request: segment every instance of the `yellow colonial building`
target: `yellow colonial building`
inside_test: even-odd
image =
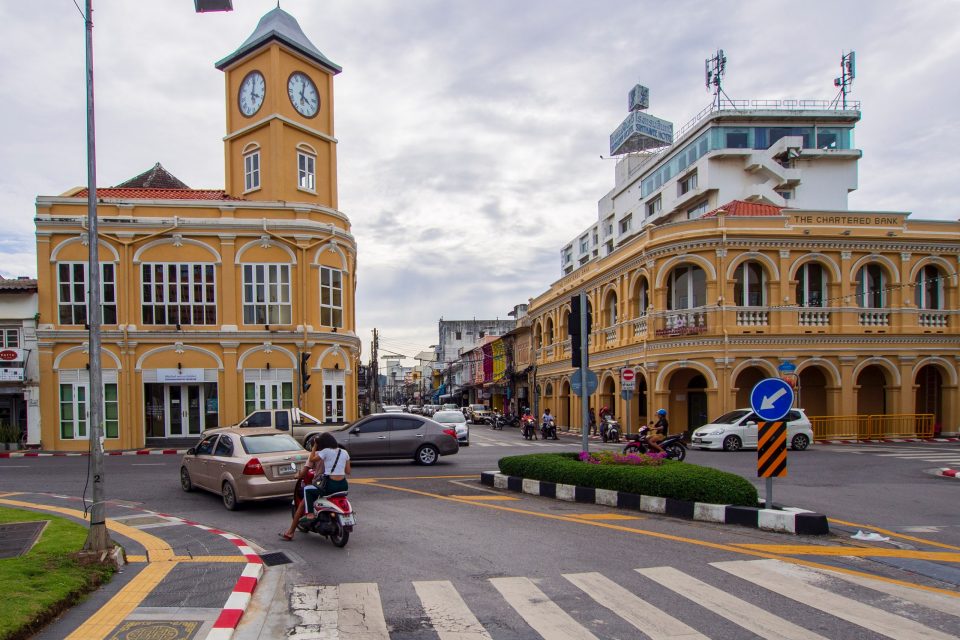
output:
[[[960,259],[960,222],[915,219],[902,212],[849,211],[846,195],[856,188],[859,150],[853,147],[853,129],[860,116],[860,103],[832,104],[822,101],[741,101],[712,105],[674,135],[651,151],[624,141],[644,135],[631,127],[647,115],[632,113],[611,138],[611,152],[621,151],[614,188],[600,200],[598,220],[561,249],[561,278],[530,302],[539,408],[550,407],[562,425],[580,426],[581,401],[572,392],[568,328],[571,296],[585,292],[592,312],[590,367],[599,377],[599,387],[590,400],[595,410],[607,405],[634,429],[654,419],[657,409],[667,409],[672,432],[692,429],[732,409],[750,407],[749,392],[760,379],[787,375],[796,382],[797,405],[815,419],[816,435],[822,438],[873,435],[927,435],[960,431],[960,290],[957,276]],[[629,402],[622,397],[620,371],[627,365],[636,369],[636,392]]]
[[[311,43],[292,16],[277,8],[264,15],[253,34],[235,51],[216,64],[226,79],[225,189],[193,190],[158,166],[118,186],[97,189],[102,312],[102,358],[106,449],[123,449],[191,443],[203,429],[232,424],[256,408],[298,406],[329,422],[355,420],[360,342],[355,333],[356,244],[347,216],[338,210],[333,81],[340,69]],[[38,196],[36,217],[39,303],[38,337],[41,389],[41,447],[58,450],[80,450],[88,448],[87,258],[86,188],[55,196]]]

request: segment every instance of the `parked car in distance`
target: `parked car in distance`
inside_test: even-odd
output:
[[[469,433],[469,426],[463,413],[457,410],[442,410],[433,414],[432,419],[441,424],[447,426],[453,426],[456,431],[458,441],[461,446],[469,446],[470,442]]]
[[[722,449],[726,451],[735,451],[745,448],[757,448],[758,424],[762,419],[750,409],[736,409],[725,414],[709,423],[697,428],[692,435],[691,446],[704,449]],[[782,420],[786,422],[787,433],[786,438],[788,446],[795,450],[805,450],[813,440],[812,426],[803,409],[791,409]]]
[[[395,405],[383,405],[382,410],[383,413],[403,413],[403,409],[399,406]]]
[[[297,472],[307,459],[308,453],[291,435],[272,428],[234,428],[207,430],[197,445],[187,450],[182,459],[180,470],[181,487],[185,491],[192,491],[195,487],[221,495],[225,509],[234,510],[243,502],[279,498],[289,498],[295,486]]]
[[[442,405],[439,410],[458,410],[458,406],[455,404],[451,403],[447,403]]]
[[[482,404],[470,404],[468,408],[469,412],[468,418],[472,424],[479,424],[483,423],[483,418],[492,415],[492,412],[489,408]]]
[[[352,424],[332,432],[340,445],[347,449],[352,460],[379,459],[398,459],[409,458],[420,464],[434,465],[441,456],[456,454],[459,450],[456,431],[452,426],[442,425],[430,418],[403,413],[382,413],[367,416]]]

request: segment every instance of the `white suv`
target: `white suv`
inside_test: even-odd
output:
[[[697,428],[692,435],[691,446],[704,449],[722,449],[726,451],[735,451],[745,448],[756,448],[758,435],[757,423],[763,420],[750,409],[736,409],[721,416],[710,423]],[[814,439],[810,421],[806,416],[803,409],[791,409],[783,419],[787,424],[787,443],[793,450],[805,450]]]

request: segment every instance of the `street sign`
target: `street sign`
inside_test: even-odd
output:
[[[628,402],[632,400],[633,394],[634,392],[630,390],[624,389],[623,389],[620,394],[622,399]]]
[[[794,393],[790,384],[779,378],[766,378],[757,383],[753,388],[750,398],[751,408],[763,421],[776,421],[784,417],[793,405],[794,399]]]
[[[636,374],[635,370],[631,367],[626,367],[621,370],[621,387],[622,391],[635,391]]]
[[[594,393],[598,387],[598,377],[592,370],[586,370],[586,389],[588,396]],[[579,369],[573,372],[571,379],[571,390],[576,395],[580,395],[582,391],[581,371]]]
[[[770,422],[759,422],[758,427],[758,444],[757,477],[771,478],[776,477],[786,477],[787,473],[786,423],[782,421],[772,421]]]

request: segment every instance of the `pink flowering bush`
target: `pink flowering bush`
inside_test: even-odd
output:
[[[590,464],[603,465],[623,465],[646,466],[661,466],[666,458],[666,453],[657,452],[655,453],[640,453],[622,454],[610,451],[601,451],[599,452],[580,452],[578,457],[580,461]]]

